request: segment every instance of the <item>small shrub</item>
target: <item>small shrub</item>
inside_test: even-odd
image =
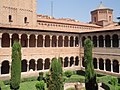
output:
[[[65,71],[64,74],[66,77],[71,77],[73,75],[73,71],[67,70],[69,71]]]
[[[43,80],[43,72],[39,72],[39,75],[37,79],[39,81]]]
[[[3,81],[5,85],[10,85],[10,80],[6,80],[4,81]]]
[[[45,90],[45,84],[43,80],[38,82],[37,82],[35,86],[37,90]]]
[[[5,86],[4,85],[3,81],[0,81],[0,90],[3,90],[1,89]]]

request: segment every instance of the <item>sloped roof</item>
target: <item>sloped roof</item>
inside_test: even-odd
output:
[[[98,5],[97,9],[108,9],[108,7],[105,7],[102,2],[101,2],[99,6]]]

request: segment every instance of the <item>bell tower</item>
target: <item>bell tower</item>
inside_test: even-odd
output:
[[[28,26],[32,26],[36,25],[36,0],[0,0],[0,23],[5,24],[18,25],[23,26],[27,25]]]
[[[91,12],[91,23],[96,24],[101,26],[105,26],[110,24],[113,23],[113,10],[104,6],[102,3],[103,2],[101,2],[97,9],[96,9],[92,11]]]

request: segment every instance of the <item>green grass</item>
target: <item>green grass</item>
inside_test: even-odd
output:
[[[35,85],[37,81],[31,81],[29,82],[24,82],[20,84],[20,89],[18,90],[36,90],[36,89]],[[8,85],[7,85],[2,89],[5,90],[10,90],[10,86]]]

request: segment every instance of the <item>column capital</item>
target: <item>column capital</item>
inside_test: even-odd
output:
[[[38,35],[35,35],[35,39],[37,39]]]
[[[11,40],[12,37],[12,34],[9,34]]]
[[[50,40],[52,40],[52,35],[50,35]]]
[[[21,39],[21,35],[23,34],[18,34],[19,38],[20,39]]]
[[[30,39],[30,35],[27,35],[27,38]]]
[[[2,38],[2,33],[0,33],[0,38]]]

